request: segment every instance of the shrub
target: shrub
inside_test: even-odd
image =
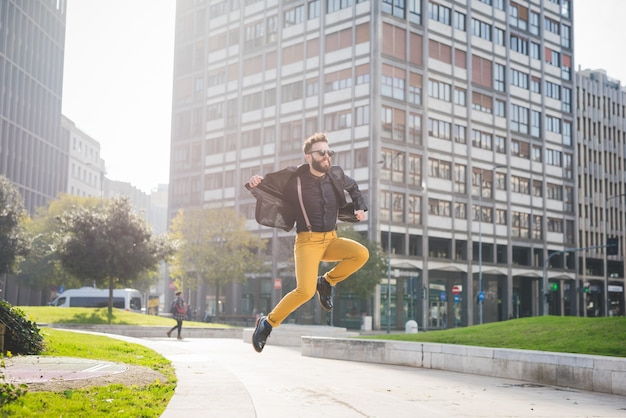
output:
[[[5,301],[0,301],[0,323],[5,325],[4,345],[3,352],[9,352],[15,355],[25,355],[40,354],[44,348],[44,339],[36,323],[27,319],[25,313],[20,309]]]

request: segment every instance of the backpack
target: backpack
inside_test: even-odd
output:
[[[176,300],[173,300],[170,307],[170,313],[173,315],[177,313],[177,307]]]

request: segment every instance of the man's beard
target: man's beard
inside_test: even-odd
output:
[[[326,173],[330,170],[330,165],[331,167],[330,160],[328,166],[323,166],[322,163],[326,160],[316,160],[313,158],[311,158],[311,165],[313,169],[319,172]]]

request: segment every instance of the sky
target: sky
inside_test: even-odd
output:
[[[106,178],[128,182],[148,193],[159,185],[169,183],[169,165],[175,18],[175,0],[68,0],[67,12],[63,102],[63,114],[75,123],[78,128],[101,144],[101,156],[105,160]],[[604,69],[609,77],[621,81],[622,86],[626,85],[626,54],[623,49],[626,44],[626,0],[573,0],[574,16],[575,69]]]

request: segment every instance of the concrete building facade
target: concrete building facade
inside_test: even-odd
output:
[[[79,129],[69,118],[62,116],[61,133],[69,145],[68,183],[66,193],[75,196],[87,197],[91,196],[104,198],[105,170],[105,163],[100,154],[100,143]]]
[[[368,220],[354,227],[388,252],[391,270],[383,274],[370,311],[359,301],[359,310],[373,318],[374,328],[404,329],[405,321],[415,319],[421,328],[436,329],[552,313],[574,315],[579,311],[576,283],[576,255],[563,250],[577,247],[576,187],[573,50],[573,9],[569,0],[393,1],[323,0],[301,1],[253,0],[245,1],[178,1],[177,11],[170,177],[170,218],[181,208],[199,206],[231,206],[247,216],[249,228],[271,241],[272,275],[251,279],[246,286],[234,286],[223,299],[225,313],[251,314],[268,311],[283,293],[296,286],[290,256],[293,234],[258,226],[254,220],[255,198],[242,186],[252,174],[263,174],[303,162],[301,142],[312,133],[326,131],[336,152],[334,161],[358,182],[370,205]],[[302,323],[323,321],[314,303],[304,307],[291,320]],[[334,323],[347,326],[348,300],[338,300],[334,312]],[[555,282],[567,288],[562,299],[555,298],[551,288]]]
[[[582,309],[581,316],[608,316],[625,315],[624,274],[624,235],[626,220],[626,163],[624,149],[626,142],[626,90],[618,80],[611,79],[603,70],[584,70],[577,73],[577,108],[578,188],[579,201],[578,210],[580,219],[579,242],[581,248],[585,248],[580,257],[579,280],[579,296]]]

